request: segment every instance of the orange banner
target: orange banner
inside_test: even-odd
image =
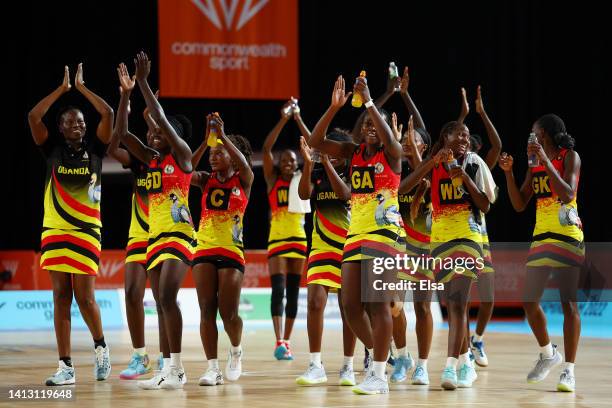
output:
[[[298,69],[298,9],[297,0],[158,0],[159,7],[160,93],[162,97],[226,98],[235,99],[287,99],[291,96],[297,97],[299,92]]]

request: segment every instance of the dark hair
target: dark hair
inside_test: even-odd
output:
[[[82,113],[81,109],[75,106],[71,105],[67,105],[60,108],[56,116],[56,124],[59,126],[61,123],[64,114],[70,111],[77,111]]]
[[[554,114],[546,114],[536,120],[536,124],[546,132],[551,137],[554,144],[559,147],[569,149],[573,149],[575,145],[575,139],[567,133],[564,121],[558,116]]]
[[[188,142],[191,138],[192,130],[192,125],[190,120],[185,116],[181,114],[175,115],[168,115],[167,118],[168,121],[175,131],[179,137]]]
[[[356,135],[353,135],[353,141],[358,144],[362,143],[363,142],[363,138],[361,134],[361,128],[365,122],[367,117],[369,116],[369,112],[365,111],[363,114],[361,124],[359,128]],[[391,120],[391,116],[386,110],[382,108],[378,108],[378,111],[383,118],[383,119],[387,124],[390,128],[392,125]]]
[[[339,142],[349,142],[353,141],[351,136],[350,131],[343,129],[339,128],[335,128],[325,136],[327,139]]]
[[[415,130],[420,135],[423,142],[423,143],[427,145],[427,147],[426,151],[430,149],[432,146],[432,142],[431,137],[428,132],[424,128],[420,127],[415,128]]]
[[[461,126],[465,126],[462,122],[456,121],[450,121],[443,126],[440,132],[440,136],[434,145],[432,146],[431,153],[432,156],[439,152],[443,147],[447,136],[456,130]]]
[[[242,135],[231,134],[226,136],[236,147],[239,151],[243,153],[249,166],[252,167],[252,162],[251,160],[253,152],[249,141]]]
[[[477,134],[471,134],[470,137],[470,143],[472,146],[472,148],[475,148],[474,144],[481,146],[483,145],[482,138]]]

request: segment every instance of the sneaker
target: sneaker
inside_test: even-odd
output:
[[[70,385],[75,384],[75,372],[74,367],[70,367],[65,364],[63,360],[59,360],[58,369],[54,375],[49,377],[44,381],[47,386],[55,386]]]
[[[389,353],[387,363],[388,364],[393,367],[395,366],[395,361],[396,363],[397,358],[394,353],[394,351],[393,342],[389,349]]]
[[[365,349],[364,366],[364,373],[368,373],[373,366],[372,363],[372,357],[369,353],[367,349]]]
[[[395,358],[395,362],[393,372],[389,380],[393,383],[397,383],[402,382],[406,380],[408,371],[414,366],[414,361],[409,353],[407,356],[400,356]]]
[[[199,378],[199,386],[213,386],[220,385],[224,384],[224,379],[220,369],[208,368],[204,374]]]
[[[284,346],[286,350],[286,351],[281,360],[288,360],[290,361],[294,359],[290,346],[288,342],[284,342]]]
[[[429,380],[428,373],[426,368],[420,365],[417,365],[412,375],[412,384],[415,385],[429,385]]]
[[[349,365],[343,365],[339,373],[339,385],[344,386],[352,386],[356,385],[355,376],[355,374],[353,368],[348,366]]]
[[[452,367],[446,367],[443,372],[441,379],[441,387],[446,390],[453,390],[457,388],[457,374],[456,370]]]
[[[163,389],[182,389],[184,384],[186,383],[186,379],[185,374],[183,367],[171,366],[164,377],[160,387]]]
[[[381,378],[375,375],[374,372],[370,371],[362,383],[353,387],[352,389],[353,393],[362,395],[366,395],[385,394],[389,392],[388,384],[386,378]]]
[[[140,376],[148,373],[152,370],[148,355],[147,354],[141,355],[137,353],[133,353],[133,354],[127,368],[120,373],[120,379],[132,380]]]
[[[230,381],[235,381],[239,379],[241,375],[242,371],[242,367],[241,362],[242,350],[236,353],[232,353],[230,350],[227,363],[225,371],[226,378]]]
[[[299,385],[305,386],[318,385],[316,384],[326,383],[328,380],[323,365],[317,366],[311,362],[306,372],[296,379],[296,383]]]
[[[162,371],[164,367],[164,360],[163,355],[164,354],[160,353],[157,360],[157,367],[158,371]]]
[[[99,346],[95,348],[94,374],[94,378],[98,381],[102,381],[107,379],[111,372],[110,353],[108,345],[105,347]]]
[[[282,360],[286,353],[287,353],[287,349],[284,342],[282,341],[277,341],[274,352],[274,357],[278,360]]]
[[[139,380],[137,384],[139,388],[146,390],[156,390],[161,389],[161,385],[165,380],[166,372],[162,370],[158,372],[151,378],[147,380],[140,381]]]
[[[475,363],[480,366],[484,367],[488,366],[488,359],[485,352],[484,347],[484,341],[477,342],[473,340],[474,336],[472,335],[470,339],[470,347],[471,355],[473,355]]]
[[[477,378],[477,374],[474,367],[470,364],[466,364],[464,363],[459,369],[457,384],[457,388],[471,388],[473,383]]]
[[[564,392],[575,392],[575,377],[568,371],[570,370],[564,369],[561,374],[559,381],[557,385],[557,390]]]
[[[539,358],[536,362],[535,367],[528,373],[527,380],[528,383],[536,383],[541,381],[545,379],[551,370],[557,366],[562,362],[563,358],[557,350],[557,346],[553,344],[553,356],[549,358],[544,358],[540,352]]]

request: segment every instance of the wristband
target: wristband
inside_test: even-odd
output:
[[[365,102],[365,104],[364,104],[366,108],[370,108],[370,107],[374,106],[374,102],[370,99],[369,101]]]

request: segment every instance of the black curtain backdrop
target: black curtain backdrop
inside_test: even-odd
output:
[[[351,1],[302,0],[299,7],[300,61],[300,103],[306,123],[311,129],[328,105],[335,76],[342,73],[350,84],[361,69],[366,69],[373,96],[384,91],[388,62],[395,61],[401,70],[409,64],[411,75],[409,90],[423,116],[430,133],[436,138],[442,124],[457,117],[460,106],[459,87],[466,86],[473,109],[466,122],[473,133],[486,134],[473,107],[476,85],[482,84],[485,106],[504,143],[503,150],[515,155],[517,179],[522,180],[526,170],[525,145],[534,119],[550,111],[561,116],[577,142],[576,149],[583,161],[578,204],[588,241],[610,241],[606,179],[610,143],[604,111],[604,89],[609,87],[610,67],[603,64],[610,47],[608,21],[596,2],[570,3],[531,1],[445,2],[380,1],[359,3]],[[4,191],[0,248],[39,249],[45,165],[31,138],[27,124],[27,113],[38,101],[60,84],[65,63],[74,75],[77,63],[84,62],[84,77],[88,86],[116,107],[119,99],[116,65],[123,61],[133,70],[132,58],[137,51],[145,49],[153,60],[151,84],[157,86],[157,2],[143,0],[107,1],[20,2],[15,13],[6,15],[15,25],[5,37],[8,48],[6,83],[9,127],[3,130],[6,169],[2,173]],[[278,119],[282,101],[163,99],[162,103],[168,113],[184,113],[194,122],[194,150],[203,136],[203,116],[209,111],[220,111],[229,132],[245,134],[258,151],[266,135]],[[102,208],[104,248],[122,248],[126,244],[130,212],[131,177],[104,176]],[[493,173],[501,192],[487,219],[490,237],[496,241],[529,241],[534,221],[533,202],[523,214],[514,213],[508,201],[503,173],[497,168]],[[257,169],[255,183],[245,222],[246,248],[265,248],[267,237],[267,201],[261,169]],[[99,118],[77,91],[70,92],[46,117],[52,130],[57,107],[71,103],[83,107],[90,132],[94,131]],[[144,129],[140,113],[144,105],[138,90],[133,93],[130,129],[142,136]],[[280,137],[278,147],[297,147],[299,131],[294,123],[290,123]],[[350,129],[359,112],[347,105],[333,123]],[[384,108],[397,112],[405,123],[408,116],[399,96],[395,96]],[[195,218],[200,217],[200,191],[192,189],[190,203]]]

